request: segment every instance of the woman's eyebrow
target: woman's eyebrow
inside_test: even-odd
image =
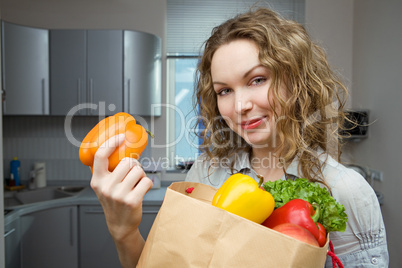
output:
[[[261,67],[265,67],[261,64],[259,64],[253,67],[243,75],[243,78],[245,78],[252,72],[256,69]]]
[[[215,84],[224,85],[228,85],[226,83],[217,81],[213,81],[214,86]]]
[[[243,76],[243,78],[245,78],[252,72],[256,69],[261,67],[265,67],[263,65],[259,64],[249,69]],[[226,83],[218,81],[213,81],[214,86],[215,84],[222,85],[227,85]]]

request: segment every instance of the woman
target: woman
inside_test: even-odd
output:
[[[199,77],[196,96],[201,112],[200,120],[205,126],[201,148],[204,152],[197,160],[188,174],[186,180],[200,182],[219,187],[232,174],[238,172],[247,174],[256,179],[262,176],[264,181],[302,177],[318,182],[329,188],[335,199],[344,206],[349,219],[345,233],[331,233],[330,238],[335,247],[335,252],[346,267],[388,266],[388,255],[384,223],[375,193],[360,175],[337,162],[340,156],[337,133],[344,120],[343,107],[346,90],[330,69],[322,49],[314,44],[303,27],[297,23],[283,19],[271,10],[259,9],[238,16],[215,28],[211,37],[207,40],[201,62],[198,69]],[[103,205],[109,229],[115,241],[123,265],[128,267],[137,262],[144,243],[138,229],[141,217],[142,198],[152,185],[132,159],[125,159],[112,174],[107,171],[107,157],[121,140],[115,139],[97,152],[91,184]]]

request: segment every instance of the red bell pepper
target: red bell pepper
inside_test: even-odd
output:
[[[274,211],[262,224],[267,227],[272,228],[280,224],[287,223],[291,223],[296,224],[308,230],[318,241],[320,236],[320,232],[318,227],[316,223],[319,218],[319,206],[317,206],[317,211],[315,211],[313,206],[308,202],[304,200],[300,199],[293,199],[281,207],[274,210]]]

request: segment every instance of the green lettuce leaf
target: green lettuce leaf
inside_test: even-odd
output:
[[[263,184],[263,188],[267,191],[271,193],[275,201],[275,208],[278,208],[282,206],[292,199],[302,199],[311,203],[316,203],[321,207],[319,221],[322,224],[328,232],[339,231],[344,232],[346,228],[346,223],[348,219],[344,206],[338,203],[330,194],[328,190],[317,183],[313,183],[304,178],[300,178],[293,180],[278,180],[273,182],[269,181]]]

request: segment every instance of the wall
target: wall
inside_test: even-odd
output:
[[[113,1],[103,0],[66,0],[62,1],[42,0],[1,0],[1,15],[3,20],[29,26],[53,29],[83,29],[87,28],[94,29],[118,29],[137,30],[152,33],[162,37],[165,35],[164,21],[165,21],[166,0],[117,0]]]
[[[353,90],[352,91],[353,65],[352,58],[353,54],[353,12],[354,8],[353,1],[347,0],[340,0],[336,1],[330,0],[306,0],[306,27],[313,40],[324,48],[327,54],[328,61],[330,65],[340,78],[349,90],[349,97],[346,104],[346,108],[352,108]],[[349,146],[343,146],[342,161],[350,163],[356,162]]]
[[[327,53],[329,63],[338,73],[348,88],[351,88],[351,83],[353,75],[353,64],[352,60],[353,50],[353,1],[347,0],[339,0],[335,1],[331,0],[306,0],[306,26],[312,38],[318,43],[323,46]],[[351,95],[348,105],[350,108],[352,96]]]
[[[402,267],[402,247],[400,241],[402,241],[402,234],[400,230],[402,223],[401,205],[402,201],[401,191],[402,187],[401,172],[399,168],[402,163],[402,144],[401,140],[402,128],[401,109],[402,91],[402,55],[401,51],[402,45],[401,17],[402,1],[398,0],[386,0],[381,2],[373,0],[356,0],[355,3],[353,71],[354,75],[353,84],[353,106],[369,108],[372,124],[369,128],[369,138],[353,147],[353,153],[357,161],[363,164],[383,171],[384,182],[375,184],[375,188],[384,194],[384,203],[382,210],[387,232],[388,243],[390,254],[390,267]]]
[[[79,147],[71,143],[67,140],[64,128],[64,117],[23,116],[3,116],[4,134],[3,138],[4,148],[4,170],[6,175],[9,174],[9,161],[16,155],[21,162],[21,180],[26,182],[29,178],[29,174],[34,162],[45,162],[47,179],[51,183],[56,184],[63,181],[70,181],[71,184],[89,182],[91,175],[89,168],[81,164],[78,158],[78,151]],[[72,121],[72,132],[73,136],[77,141],[81,141],[89,130],[98,122],[98,117],[74,117]]]
[[[327,51],[330,64],[341,72],[347,83],[351,93],[350,108],[362,109],[369,109],[372,124],[369,128],[369,138],[358,143],[348,144],[346,150],[347,158],[355,163],[383,171],[384,182],[374,182],[373,187],[378,191],[384,194],[384,205],[381,207],[386,228],[390,258],[390,267],[401,267],[402,263],[401,247],[402,234],[399,230],[402,223],[402,215],[396,211],[400,212],[402,182],[397,166],[402,163],[400,135],[402,131],[401,113],[402,87],[402,72],[400,67],[402,63],[402,54],[399,50],[402,46],[402,32],[400,28],[402,21],[400,14],[402,7],[402,2],[398,0],[375,1],[371,0],[340,1],[322,0],[306,0],[306,23],[312,36],[324,45]]]

